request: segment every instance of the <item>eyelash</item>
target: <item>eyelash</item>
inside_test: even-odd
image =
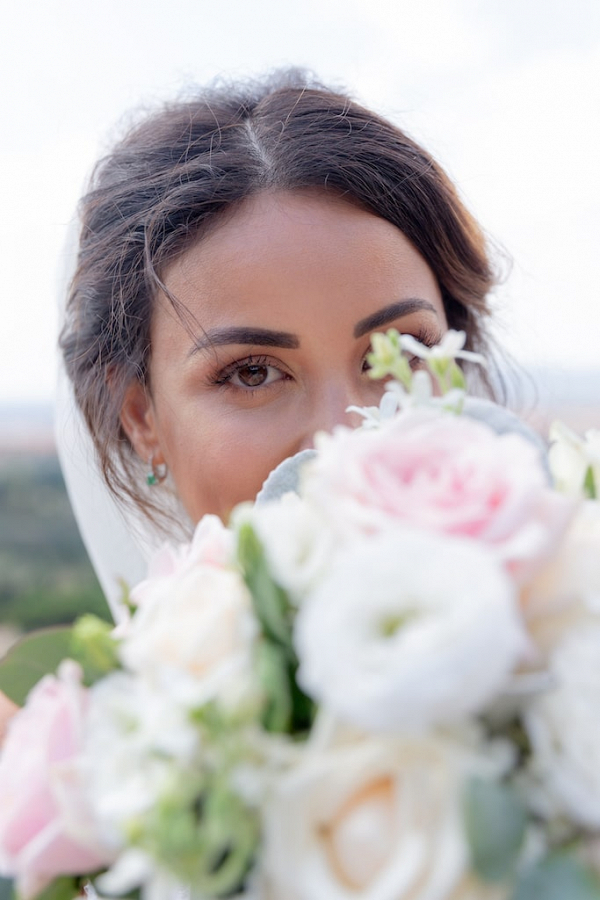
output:
[[[416,330],[416,333],[413,335],[416,340],[427,348],[431,348],[440,342],[442,335],[433,329],[424,326]],[[420,367],[423,361],[418,357],[410,357],[408,361],[411,367],[415,369]]]
[[[249,393],[253,393],[253,388],[249,386],[241,388],[240,386],[231,384],[232,378],[240,371],[245,368],[250,366],[261,367],[270,367],[278,369],[285,377],[287,374],[281,365],[272,360],[268,356],[258,356],[250,356],[234,361],[216,372],[210,379],[210,383],[214,385],[227,386],[243,390]],[[265,385],[260,385],[256,387],[264,389]]]
[[[277,369],[285,376],[276,382],[286,380],[287,374],[280,364],[264,355],[250,355],[229,364],[212,375],[209,380],[212,385],[235,388],[250,394],[271,385],[246,386],[242,387],[231,383],[233,378],[238,372],[247,367],[271,367]],[[432,329],[424,327],[416,330],[414,338],[427,347],[433,347],[442,337]],[[422,361],[417,357],[413,357],[409,361],[411,367],[417,368]],[[363,358],[363,367],[366,361],[366,356],[370,349],[370,346]]]

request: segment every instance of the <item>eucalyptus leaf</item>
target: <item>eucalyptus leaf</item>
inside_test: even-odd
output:
[[[600,900],[600,880],[580,861],[574,855],[563,852],[549,855],[536,865],[528,867],[520,876],[511,900]]]
[[[43,676],[55,672],[60,662],[65,658],[70,656],[72,630],[70,626],[42,629],[27,635],[16,643],[0,661],[0,689],[15,703],[22,706],[31,690]]]
[[[13,881],[11,879],[0,877],[0,900],[14,900],[15,897],[13,885]]]
[[[516,792],[510,786],[494,781],[475,778],[469,781],[465,789],[464,802],[465,826],[474,869],[484,881],[499,881],[511,874],[515,867],[525,833],[527,821],[526,811]]]

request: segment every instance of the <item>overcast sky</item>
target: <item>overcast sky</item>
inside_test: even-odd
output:
[[[497,296],[499,340],[522,362],[548,364],[565,369],[600,366],[600,6],[598,0],[352,0],[228,0],[25,0],[4,5],[0,17],[4,48],[0,60],[0,226],[4,296],[0,346],[0,400],[51,400],[54,390],[58,320],[57,287],[67,227],[89,170],[132,108],[174,95],[191,83],[202,83],[220,74],[243,76],[290,64],[309,66],[324,80],[344,85],[365,103],[394,119],[428,147],[447,169],[486,230],[513,259],[512,274]]]

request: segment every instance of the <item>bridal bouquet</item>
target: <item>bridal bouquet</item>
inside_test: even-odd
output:
[[[236,898],[247,900],[600,900],[600,503],[600,432],[581,438],[557,425],[548,461],[533,441],[515,432],[494,405],[467,398],[456,358],[466,357],[462,335],[450,332],[439,346],[428,350],[408,337],[389,332],[373,338],[372,375],[389,378],[381,407],[360,410],[365,426],[317,436],[315,454],[283,464],[265,486],[265,501],[237,507],[227,528],[211,515],[201,521],[189,546],[166,547],[152,563],[148,578],[129,592],[130,619],[114,629],[86,616],[70,631],[36,636],[9,656],[0,672],[0,687],[18,698],[48,665],[40,660],[68,657],[34,686],[10,729],[0,763],[0,871],[13,878],[19,899],[71,900],[78,895],[143,897],[149,900]],[[424,367],[413,373],[406,354],[422,358]]]

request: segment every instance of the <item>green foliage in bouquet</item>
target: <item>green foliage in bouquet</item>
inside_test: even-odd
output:
[[[590,499],[599,499],[598,494],[598,488],[595,477],[593,468],[590,464],[587,469],[584,481],[583,488],[584,494]]]
[[[55,627],[40,630],[17,642],[0,661],[0,690],[18,705],[23,705],[31,689],[44,675],[55,671],[60,662],[70,653],[72,629],[68,627]]]
[[[143,848],[184,884],[191,884],[203,895],[214,897],[226,897],[241,889],[252,863],[259,840],[259,816],[245,804],[231,787],[228,773],[217,771],[207,776],[192,773],[166,794],[145,819],[130,829],[129,840],[131,845]]]
[[[574,854],[562,851],[550,854],[537,863],[527,868],[519,877],[512,900],[598,900],[600,896],[600,881]]]
[[[287,594],[272,578],[262,545],[250,523],[244,523],[240,528],[238,538],[238,557],[246,583],[250,591],[257,618],[262,628],[263,640],[259,647],[257,664],[259,676],[265,697],[263,713],[263,724],[266,730],[273,733],[302,733],[308,731],[313,721],[315,710],[314,702],[298,687],[296,676],[298,661],[292,640],[293,608]]]
[[[18,641],[0,661],[0,690],[18,705],[23,705],[31,689],[44,675],[55,672],[60,662],[67,657],[74,659],[82,665],[84,676],[84,683],[90,685],[118,666],[117,641],[111,636],[112,626],[96,616],[88,615],[78,620],[73,627],[60,626],[36,631]]]
[[[466,786],[464,801],[465,827],[474,869],[483,880],[492,882],[501,881],[514,874],[525,835],[527,824],[527,812],[517,793],[510,785],[482,779],[471,779]]]

